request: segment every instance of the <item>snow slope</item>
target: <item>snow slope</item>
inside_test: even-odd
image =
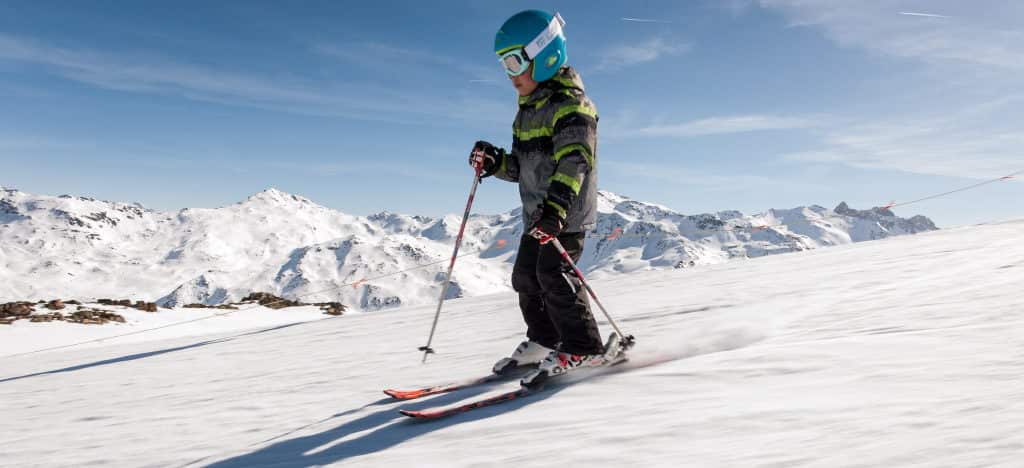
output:
[[[439,218],[382,213],[365,217],[348,215],[319,205],[305,198],[268,188],[242,202],[217,209],[186,209],[175,212],[158,212],[140,206],[71,196],[48,197],[0,187],[0,302],[59,298],[95,299],[107,297],[154,301],[169,307],[199,302],[210,304],[236,301],[256,290],[310,302],[339,301],[359,311],[434,303],[461,219],[452,215]],[[733,211],[687,216],[661,206],[637,201],[607,192],[600,192],[598,225],[581,258],[580,266],[596,278],[640,270],[679,268],[860,241],[936,229],[925,217],[904,220],[887,211],[854,211],[841,204],[842,213],[815,206],[748,216]],[[519,209],[504,214],[471,216],[450,297],[472,296],[510,290],[507,277],[523,226]]]
[[[870,466],[1019,466],[1024,449],[1024,315],[1020,285],[1024,279],[1024,220],[947,230],[739,262],[621,275],[594,282],[596,289],[624,328],[638,337],[631,363],[620,372],[555,387],[533,397],[431,423],[410,421],[396,414],[397,407],[425,408],[476,396],[475,390],[400,405],[382,398],[381,389],[480,374],[517,343],[523,330],[512,294],[455,299],[446,305],[434,347],[440,352],[423,365],[416,347],[422,345],[433,314],[433,307],[404,307],[387,314],[354,314],[328,320],[214,335],[45,353],[0,360],[1,464],[13,466],[297,466],[342,464],[346,466]]]

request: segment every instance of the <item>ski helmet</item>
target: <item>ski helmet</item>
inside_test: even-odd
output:
[[[565,23],[558,13],[552,14],[539,10],[526,10],[511,16],[496,33],[494,51],[501,59],[512,76],[516,76],[509,64],[517,61],[525,69],[530,63],[522,61],[523,57],[534,64],[532,78],[536,81],[541,82],[552,78],[567,61],[565,38],[562,28]],[[514,59],[506,60],[506,55],[514,55]]]

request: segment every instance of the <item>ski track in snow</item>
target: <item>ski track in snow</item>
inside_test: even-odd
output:
[[[14,466],[298,466],[340,464],[348,466],[527,466],[628,464],[638,466],[1019,466],[1024,449],[1024,323],[1021,294],[1024,221],[963,228],[683,270],[639,272],[593,283],[622,328],[638,338],[629,362],[618,369],[559,385],[527,398],[433,422],[412,421],[397,414],[398,407],[424,410],[515,386],[507,383],[407,402],[392,402],[380,389],[442,382],[479,374],[518,343],[523,328],[513,294],[457,299],[446,304],[434,345],[438,352],[423,366],[416,348],[424,343],[434,307],[415,307],[297,324],[252,324],[263,328],[243,332],[220,330],[214,335],[103,345],[0,360],[1,435],[0,464]]]

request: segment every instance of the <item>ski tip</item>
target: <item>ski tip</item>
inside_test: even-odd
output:
[[[390,397],[397,400],[405,400],[418,398],[425,395],[425,392],[421,391],[406,391],[390,389],[386,389],[382,392]]]
[[[427,419],[430,417],[429,414],[422,411],[411,410],[399,409],[399,413],[405,416],[417,419]]]

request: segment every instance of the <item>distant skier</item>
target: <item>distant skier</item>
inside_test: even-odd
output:
[[[562,17],[538,10],[527,10],[512,16],[501,27],[495,36],[495,50],[518,94],[519,109],[513,125],[513,143],[510,153],[483,140],[475,144],[470,156],[470,166],[482,168],[483,175],[518,183],[523,207],[524,230],[511,279],[527,326],[527,339],[513,353],[495,364],[494,372],[501,373],[518,366],[540,363],[538,369],[549,375],[557,375],[576,368],[603,365],[606,360],[598,327],[591,312],[586,292],[550,242],[556,236],[574,261],[578,260],[583,250],[585,232],[594,226],[596,214],[597,154],[597,109],[585,94],[583,84],[575,69],[565,66],[567,59]]]

